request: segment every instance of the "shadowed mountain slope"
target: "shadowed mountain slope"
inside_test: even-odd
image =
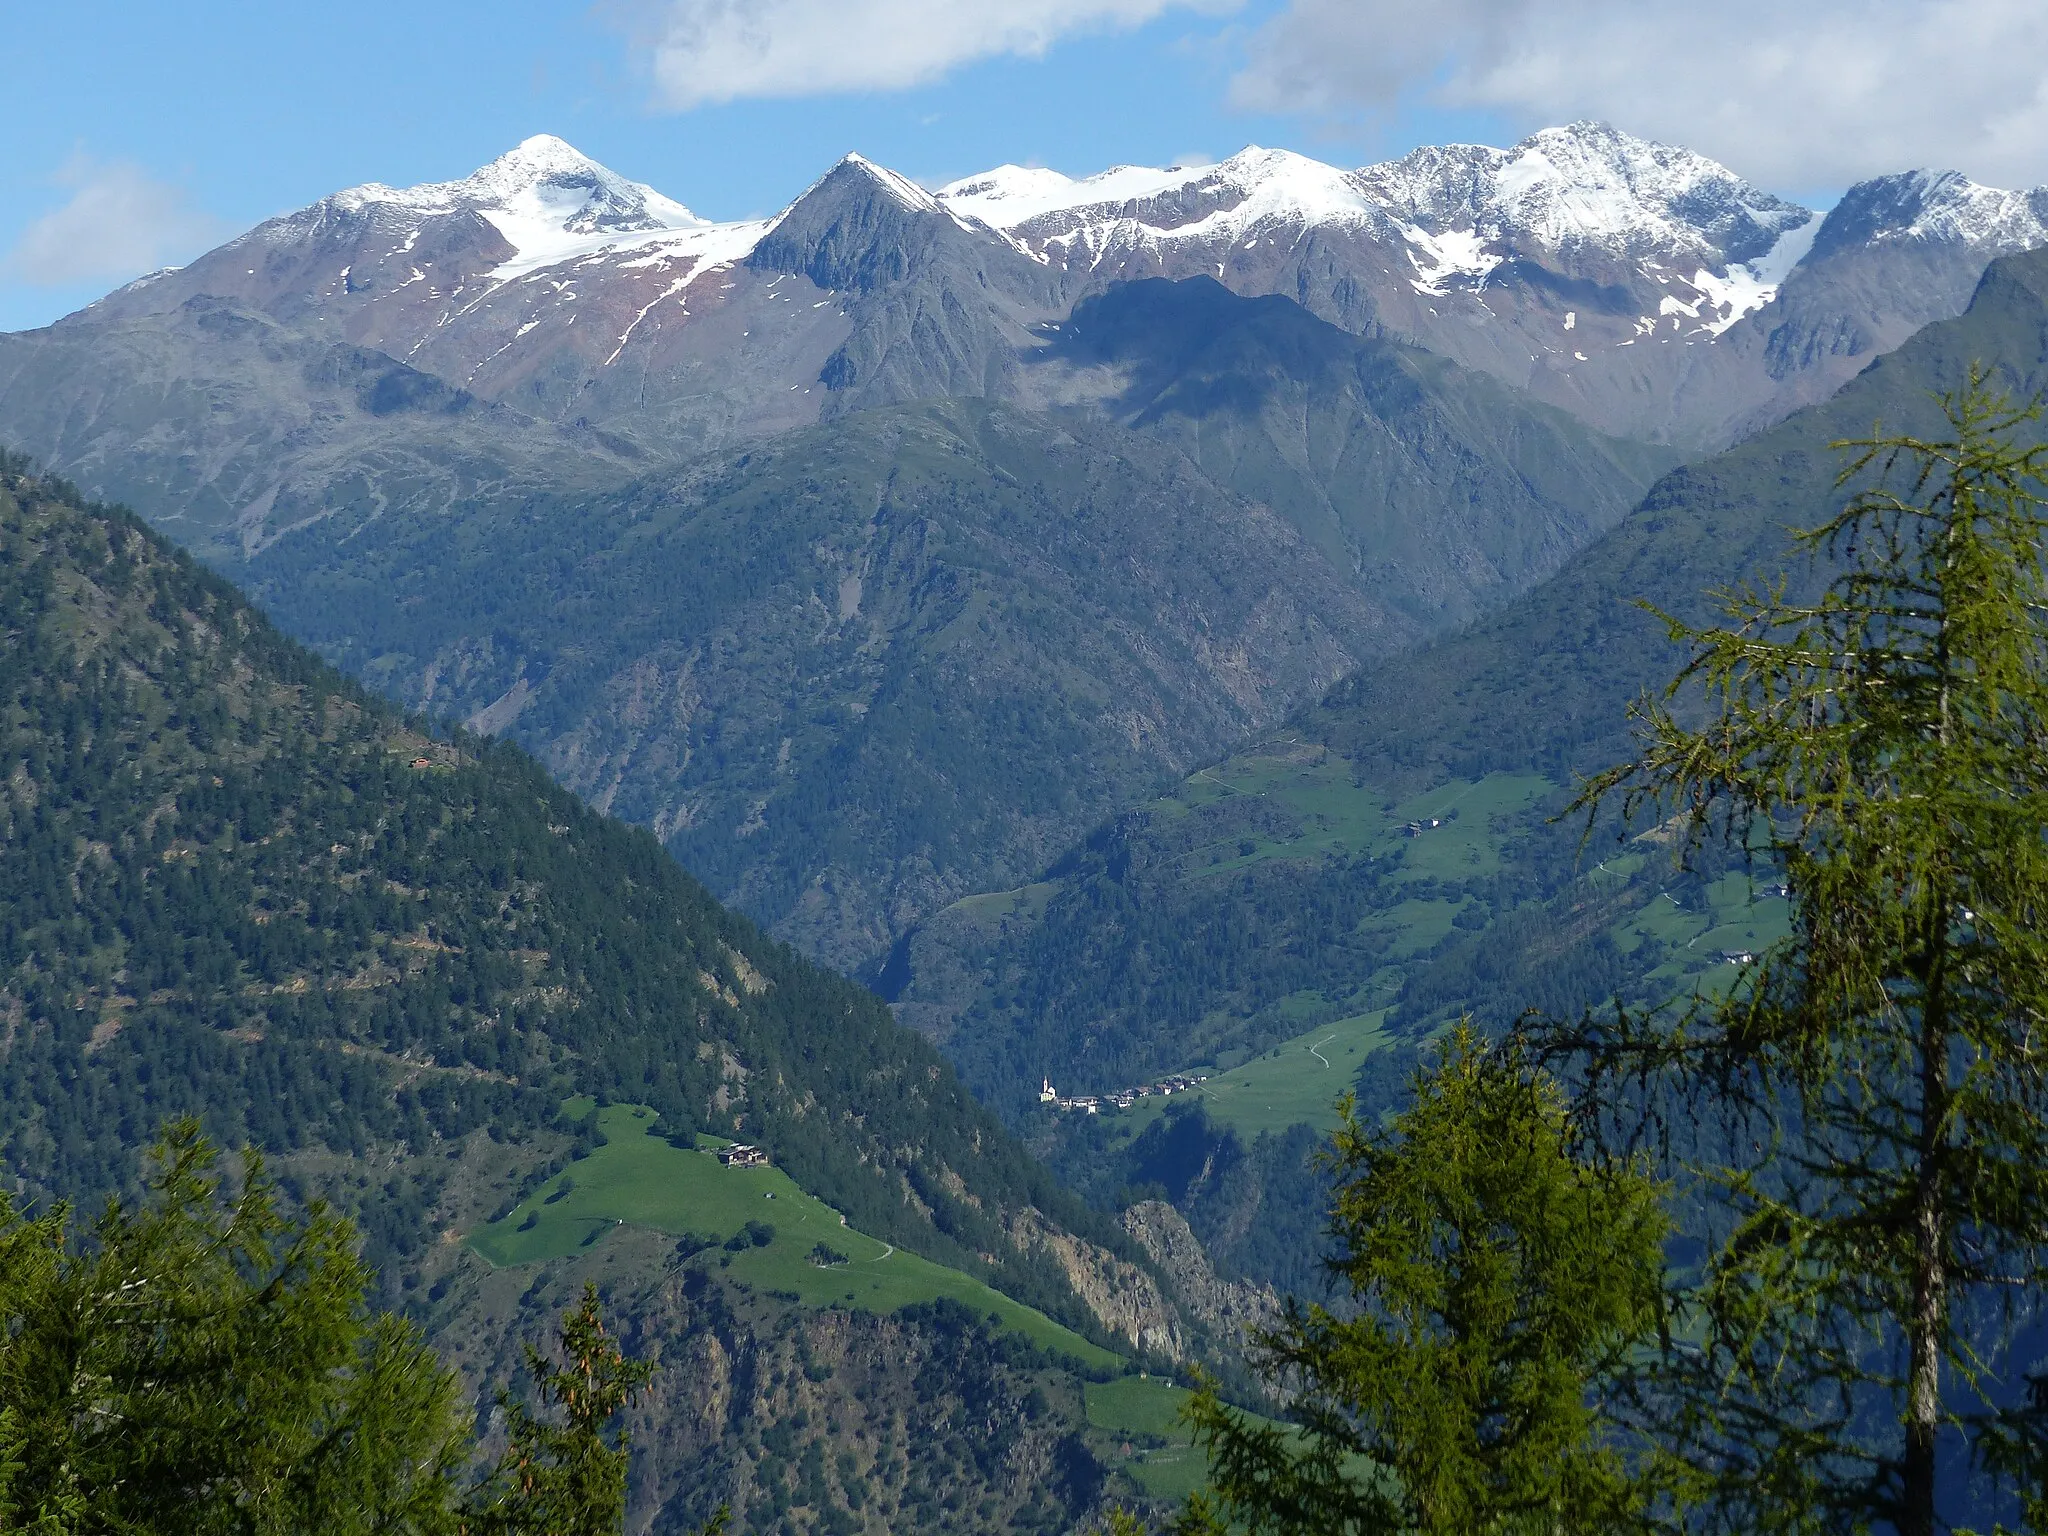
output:
[[[1624,511],[1665,460],[1660,452],[1609,441],[1481,376],[1412,350],[1350,337],[1281,299],[1245,300],[1209,283],[1117,289],[1060,332],[1027,380],[1050,414],[971,399],[862,412],[597,495],[481,499],[453,510],[333,520],[257,553],[240,571],[281,623],[405,703],[516,735],[570,786],[607,811],[649,826],[712,887],[815,955],[849,967],[872,962],[914,921],[977,888],[1025,878],[1092,822],[1295,709],[1367,658],[1388,654],[1533,582]],[[854,281],[873,258],[858,220],[851,235],[830,221],[790,258],[848,264],[833,280]]]
[[[254,591],[300,635],[395,697],[523,740],[571,787],[604,809],[650,826],[702,878],[813,952],[850,964],[884,949],[907,922],[994,878],[1019,878],[1100,815],[1318,694],[1362,658],[1406,641],[1417,628],[1357,589],[1270,511],[1215,488],[1175,451],[1097,424],[1059,424],[978,401],[867,413],[604,497],[476,504],[457,518],[382,519],[340,549],[282,545],[247,568]]]
[[[1669,451],[1607,438],[1488,376],[1413,347],[1351,335],[1282,297],[1242,298],[1206,276],[1176,282],[1154,279],[1123,285],[1082,303],[1029,365],[1031,382],[1049,400],[1080,401],[1134,430],[1178,447],[1217,483],[1278,510],[1339,569],[1404,614],[1433,629],[1461,623],[1538,580],[1624,513],[1673,458]]]

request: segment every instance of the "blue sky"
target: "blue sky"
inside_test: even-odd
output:
[[[494,0],[489,6],[378,0],[322,7],[275,0],[74,0],[9,8],[9,88],[0,105],[0,330],[43,324],[154,264],[185,259],[266,217],[367,179],[402,184],[460,176],[534,132],[551,132],[714,218],[772,212],[851,148],[927,182],[1015,160],[1084,174],[1114,163],[1225,155],[1252,141],[1356,165],[1450,138],[1505,143],[1537,125],[1590,115],[1714,155],[1767,188],[1818,204],[1855,176],[1941,163],[2006,186],[2048,179],[2048,9],[2034,0],[1807,0],[1794,21],[1781,0],[1721,0],[1710,28],[1689,0]]]
[[[949,178],[1010,160],[1088,172],[1116,162],[1159,163],[1196,153],[1219,157],[1254,141],[1359,163],[1430,137],[1467,136],[1495,127],[1484,113],[1421,112],[1413,122],[1345,130],[1227,106],[1233,34],[1248,18],[1179,13],[1127,32],[1087,31],[1056,44],[1042,57],[973,61],[935,83],[914,88],[662,110],[630,42],[589,5],[548,0],[497,0],[487,8],[371,0],[336,7],[198,0],[183,7],[90,0],[75,5],[23,6],[9,23],[12,89],[0,104],[0,251],[12,250],[34,219],[65,203],[83,177],[125,163],[177,196],[191,229],[162,259],[181,260],[269,216],[366,180],[402,185],[461,176],[534,132],[554,132],[625,175],[651,183],[711,218],[771,213],[851,149],[922,179]],[[36,283],[0,267],[0,330],[36,326],[89,301],[120,279]]]

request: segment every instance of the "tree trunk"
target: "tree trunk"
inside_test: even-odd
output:
[[[1949,1047],[1944,1002],[1946,924],[1945,905],[1937,902],[1928,940],[1932,958],[1925,972],[1921,1040],[1918,1162],[1911,1237],[1914,1265],[1909,1332],[1906,1433],[1898,1527],[1900,1536],[1936,1536],[1935,1482],[1937,1445],[1941,1419],[1941,1368],[1946,1317],[1946,1224],[1945,1149],[1947,1129]]]
[[[1923,1168],[1916,1205],[1916,1241],[1918,1248],[1913,1296],[1905,1454],[1902,1466],[1901,1510],[1898,1525],[1900,1536],[1935,1536],[1935,1457],[1940,1418],[1941,1325],[1945,1290],[1940,1251],[1939,1195]]]

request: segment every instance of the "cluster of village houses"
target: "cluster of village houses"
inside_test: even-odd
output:
[[[1102,1096],[1061,1097],[1048,1080],[1043,1080],[1038,1102],[1057,1110],[1096,1114],[1101,1112],[1105,1105],[1124,1110],[1130,1109],[1140,1099],[1189,1091],[1208,1079],[1205,1075],[1173,1075],[1148,1084],[1124,1089]]]

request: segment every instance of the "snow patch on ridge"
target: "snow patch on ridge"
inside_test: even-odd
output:
[[[1449,291],[1450,280],[1460,277],[1483,279],[1503,260],[1500,256],[1487,251],[1485,238],[1476,231],[1450,231],[1434,236],[1419,226],[1411,225],[1402,230],[1411,247],[1410,255],[1419,275],[1410,282],[1416,293],[1439,297]],[[1567,328],[1571,328],[1575,317],[1568,317]]]
[[[1701,267],[1689,281],[1702,294],[1710,316],[1703,327],[1717,338],[1741,319],[1772,301],[1789,272],[1807,255],[1822,224],[1821,216],[1813,213],[1806,222],[1784,232],[1766,255],[1750,262],[1731,264],[1723,276]]]
[[[1048,238],[1081,236],[1089,248],[1099,248],[1109,237],[1192,238],[1245,232],[1262,222],[1278,218],[1313,224],[1352,221],[1371,215],[1372,208],[1346,172],[1294,152],[1251,146],[1218,165],[1161,167],[1119,166],[1078,181],[1051,170],[1006,166],[949,184],[936,195],[946,206],[1007,233],[1027,232]],[[1170,201],[1171,207],[1145,207]]]
[[[1053,213],[1120,208],[1129,203],[1153,198],[1192,184],[1213,168],[1166,168],[1119,166],[1077,181],[1056,171],[1007,165],[943,186],[936,196],[947,206],[998,229],[1013,230]]]
[[[581,265],[591,261],[632,252],[641,253],[617,264],[621,270],[667,268],[687,262],[693,273],[743,260],[773,225],[772,219],[721,224],[706,223],[687,230],[658,230],[622,236],[610,235],[555,241],[538,240],[492,272],[491,280],[501,284],[568,264]],[[519,246],[509,232],[508,241]]]

